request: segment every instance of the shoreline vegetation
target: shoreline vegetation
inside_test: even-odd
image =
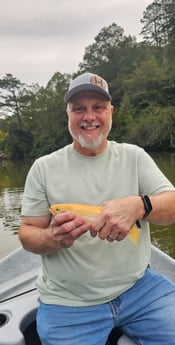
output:
[[[90,45],[85,48],[84,54],[76,72],[71,75],[66,73],[55,72],[45,87],[35,84],[29,85],[25,84],[10,73],[6,74],[0,81],[0,159],[23,160],[34,159],[57,149],[69,143],[71,139],[67,127],[66,106],[63,101],[64,95],[71,79],[83,72],[88,71],[101,75],[108,81],[114,107],[113,124],[109,139],[121,142],[135,143],[149,151],[175,151],[175,66],[174,62],[175,48],[175,0],[156,0],[147,6],[140,21],[142,26],[140,35],[142,40],[138,42],[135,36],[125,35],[124,29],[114,23],[101,29]]]

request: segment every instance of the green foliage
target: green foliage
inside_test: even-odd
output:
[[[9,158],[12,160],[26,160],[31,157],[30,156],[31,149],[32,143],[32,135],[30,132],[22,130],[16,129],[8,131],[10,132],[5,142],[5,151],[8,152]]]
[[[28,91],[29,87],[28,87],[18,79],[12,76],[14,75],[11,74],[6,74],[4,78],[0,80],[0,90],[1,104],[0,102],[1,115],[6,118],[6,117],[13,116],[16,120],[16,125],[20,131],[21,129],[22,131],[22,123],[21,119],[22,113],[24,109],[27,105],[30,100],[30,96],[31,94],[32,88],[36,89],[36,86],[30,87],[30,91]]]
[[[23,122],[27,128],[29,128],[32,133],[33,139],[33,145],[31,153],[33,157],[37,157],[50,152],[57,149],[70,142],[70,137],[67,128],[67,118],[65,114],[65,105],[63,101],[63,98],[67,88],[68,81],[70,78],[70,76],[59,73],[55,73],[45,88],[41,87],[31,100],[30,106],[27,108],[23,114]]]
[[[124,30],[119,26],[115,23],[112,23],[111,25],[107,27],[103,27],[99,33],[95,38],[95,42],[91,45],[89,46],[85,49],[85,53],[83,58],[83,62],[79,64],[80,69],[80,73],[88,70],[95,72],[97,68],[104,64],[105,65],[109,60],[109,56],[111,49],[118,46],[121,41],[122,41],[124,37],[123,36]]]
[[[5,142],[8,135],[8,132],[5,131],[0,129],[0,157],[2,155],[2,151],[4,151],[5,146]]]
[[[63,99],[71,78],[85,71],[94,72],[102,76],[108,81],[115,109],[113,116],[113,124],[109,139],[134,143],[149,149],[159,149],[175,150],[175,66],[174,62],[175,50],[175,5],[174,0],[156,0],[144,10],[142,22],[143,26],[142,33],[144,41],[138,43],[135,37],[124,35],[124,30],[115,23],[103,28],[95,38],[93,43],[85,49],[83,60],[79,65],[79,70],[73,76],[56,72],[48,82],[47,87],[40,87],[36,85],[26,85],[8,73],[0,82],[0,124],[1,128],[0,135],[0,149],[7,153],[11,159],[19,159],[24,160],[41,156],[66,145],[72,141],[67,126],[66,106]]]
[[[175,5],[174,0],[155,0],[152,4],[148,5],[146,9],[143,14],[143,18],[140,20],[143,25],[142,32],[141,32],[146,42],[149,42],[156,45],[157,47],[161,47],[167,44],[175,38]]]
[[[134,107],[132,107],[132,105],[127,95],[123,97],[123,99],[122,104],[118,107],[115,108],[113,115],[113,122],[111,131],[109,135],[109,139],[112,140],[118,141],[119,142],[126,141],[125,135],[126,133],[127,128],[132,124],[132,122],[134,114]]]
[[[6,138],[8,134],[8,133],[0,129],[0,143],[4,141]]]
[[[126,125],[126,130],[124,135],[123,140],[127,140],[128,142],[137,144],[147,149],[156,150],[166,150],[170,148],[174,149],[175,137],[175,107],[166,107],[150,106],[141,112],[140,117],[135,118]]]
[[[126,92],[129,96],[130,100],[136,109],[137,112],[144,108],[148,107],[151,104],[159,104],[166,105],[167,101],[165,97],[164,87],[167,83],[167,76],[161,66],[155,58],[156,57],[151,57],[151,58],[143,61],[130,77],[129,79],[125,80],[125,88]]]

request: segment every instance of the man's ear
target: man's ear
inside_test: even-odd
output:
[[[66,114],[68,117],[68,105],[67,103],[66,110]]]

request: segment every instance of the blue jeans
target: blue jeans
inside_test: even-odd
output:
[[[49,305],[40,303],[37,316],[37,330],[43,345],[105,345],[109,334],[114,327],[117,327],[137,344],[146,345],[175,345],[175,284],[164,277],[152,271],[149,267],[143,277],[136,282],[134,286],[117,298],[107,303],[95,306],[81,307],[71,307],[56,305]]]

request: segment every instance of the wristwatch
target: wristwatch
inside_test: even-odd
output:
[[[140,195],[141,198],[143,203],[145,212],[143,216],[143,219],[147,217],[149,215],[153,208],[149,197],[148,195]]]

